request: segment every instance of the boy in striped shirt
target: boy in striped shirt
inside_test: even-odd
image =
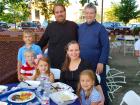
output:
[[[24,54],[25,60],[26,61],[25,64],[22,65],[20,71],[21,80],[31,80],[33,76],[34,72],[35,74],[35,69],[34,56],[34,51],[33,51],[29,49],[30,50],[26,50]]]

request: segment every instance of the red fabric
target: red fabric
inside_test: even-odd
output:
[[[21,68],[22,71],[23,69],[24,73],[21,73],[22,75],[27,76],[32,76],[33,74],[32,70],[33,72],[35,69],[35,67],[31,67],[26,61],[26,65],[22,65]],[[29,72],[30,70],[31,72],[32,73]]]

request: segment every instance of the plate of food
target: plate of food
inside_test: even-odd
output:
[[[18,103],[23,103],[33,100],[35,97],[35,93],[34,93],[30,91],[21,91],[13,93],[8,96],[8,100],[9,102]]]
[[[69,91],[58,91],[60,92],[56,92],[49,95],[49,96],[56,104],[61,105],[65,105],[70,104],[74,102],[75,102],[75,100],[79,97],[77,95]]]
[[[74,92],[74,91],[71,86],[68,85],[61,82],[54,82],[56,83],[52,83],[51,85],[55,90],[59,91],[63,91],[68,90],[66,91]]]

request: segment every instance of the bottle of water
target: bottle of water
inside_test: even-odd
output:
[[[41,101],[41,105],[50,105],[50,100],[47,92],[45,91],[44,90],[43,95]]]
[[[44,88],[45,76],[45,74],[41,74],[39,77],[39,78],[36,79],[40,81],[40,85],[43,90]]]

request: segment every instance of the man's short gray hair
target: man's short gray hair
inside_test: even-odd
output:
[[[88,3],[85,7],[84,9],[89,8],[91,8],[95,10],[95,14],[97,11],[96,6],[92,3]]]

